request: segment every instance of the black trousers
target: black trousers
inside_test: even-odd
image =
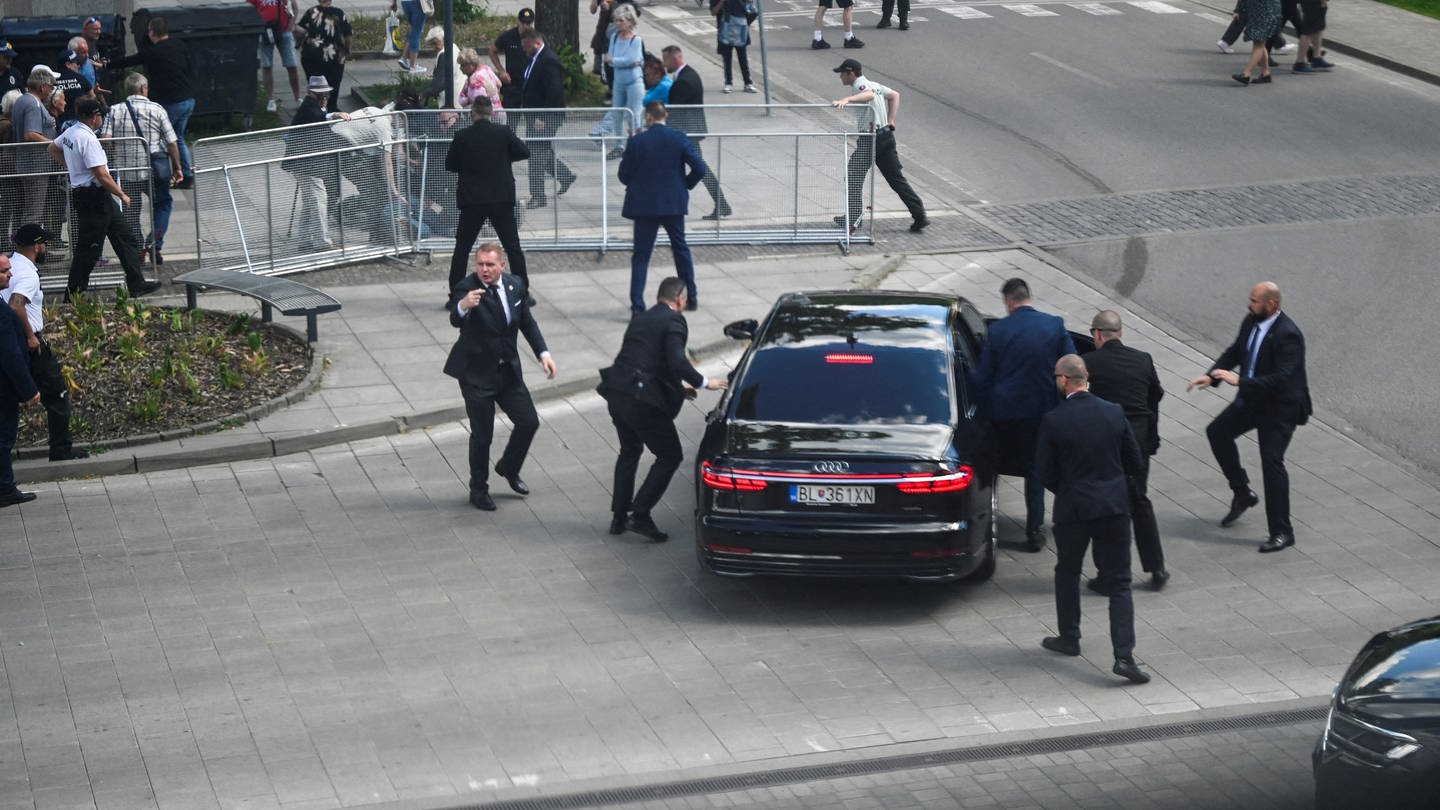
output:
[[[498,465],[511,475],[518,475],[539,426],[539,419],[528,390],[512,367],[506,365],[501,368],[502,381],[497,392],[489,396],[473,385],[461,381],[460,386],[471,428],[469,444],[470,486],[471,493],[488,492],[489,459],[494,430],[495,411],[498,406],[512,422],[511,434]]]
[[[75,209],[76,225],[71,265],[67,281],[67,294],[87,291],[91,274],[103,251],[106,238],[117,254],[123,269],[127,284],[132,290],[146,283],[140,267],[139,246],[118,203],[103,187],[87,187],[72,188],[72,203]],[[132,204],[140,204],[133,197]]]
[[[532,140],[527,142],[529,150],[529,181],[531,198],[546,199],[545,178],[547,174],[553,176],[560,186],[568,186],[577,178],[567,165],[555,156],[552,142],[548,140]]]
[[[1140,471],[1137,475],[1129,477],[1131,516],[1133,524],[1135,546],[1144,572],[1151,573],[1164,568],[1164,557],[1157,523],[1152,502],[1148,496],[1148,475],[1150,467],[1150,456],[1142,454]]]
[[[1253,429],[1259,445],[1265,505],[1269,536],[1284,535],[1293,536],[1290,512],[1288,472],[1284,462],[1284,455],[1293,436],[1295,425],[1262,418],[1251,408],[1237,400],[1233,402],[1207,426],[1206,434],[1215,458],[1231,489],[1240,492],[1249,489],[1249,476],[1240,461],[1236,438]]]
[[[449,273],[447,296],[469,272],[471,251],[485,222],[490,221],[505,252],[509,271],[525,280],[529,287],[526,261],[519,239],[514,202],[461,207],[456,240]]]
[[[71,408],[68,387],[65,381],[59,364],[46,341],[41,336],[39,348],[28,353],[30,373],[40,393],[42,405],[46,411],[50,454],[54,456],[68,454],[72,445],[70,428]]]
[[[882,0],[881,18],[885,21],[889,21],[896,6],[896,0]],[[903,22],[907,21],[910,8],[910,4],[909,0],[899,0],[898,4],[899,16],[899,20]]]
[[[898,156],[898,149],[893,130],[885,129],[872,135],[861,135],[848,163],[848,223],[852,225],[861,218],[864,208],[863,190],[865,177],[872,162],[879,170],[889,186],[898,195],[916,223],[927,218],[924,205],[903,174],[903,167]]]
[[[1101,579],[1109,585],[1109,613],[1110,635],[1114,656],[1119,658],[1132,656],[1135,647],[1134,613],[1131,586],[1130,541],[1130,519],[1126,514],[1098,519],[1054,524],[1053,529],[1056,547],[1055,586],[1058,630],[1060,637],[1077,641],[1081,638],[1080,577],[1087,548],[1093,540],[1095,559]]]
[[[648,515],[663,495],[683,459],[683,451],[673,420],[658,409],[632,400],[613,400],[608,402],[609,413],[616,428],[620,446],[620,452],[615,465],[612,501],[612,513],[619,515],[631,512],[638,515]],[[647,448],[657,457],[639,488],[635,492],[635,480],[642,451]]]
[[[731,208],[725,197],[715,174],[709,167],[707,162],[707,171],[702,179],[702,183],[711,197],[719,211],[723,213],[729,213]],[[701,154],[703,160],[703,152],[701,144],[701,139],[691,136],[690,140],[697,153]]]

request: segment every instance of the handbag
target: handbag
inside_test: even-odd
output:
[[[718,35],[718,42],[723,45],[737,47],[746,47],[749,43],[749,28],[744,18],[740,17],[727,15],[721,25]]]
[[[172,167],[169,155],[165,153],[158,153],[151,151],[149,140],[131,103],[127,98],[125,105],[131,117],[138,135],[145,140],[147,152],[150,160],[152,184],[156,186],[168,185],[173,176]]]

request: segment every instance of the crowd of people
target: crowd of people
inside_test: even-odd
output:
[[[1271,68],[1280,66],[1274,54],[1295,52],[1292,74],[1311,74],[1330,70],[1335,66],[1326,59],[1323,41],[1329,0],[1238,0],[1230,23],[1216,46],[1223,53],[1234,53],[1233,46],[1241,35],[1251,43],[1251,52],[1244,70],[1231,77],[1242,85],[1267,84],[1272,82]],[[1298,43],[1287,43],[1281,31],[1288,21],[1298,34]]]

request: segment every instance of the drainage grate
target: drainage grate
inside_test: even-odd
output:
[[[775,769],[727,776],[681,780],[646,785],[455,806],[449,810],[561,810],[643,802],[729,792],[964,763],[1038,755],[1188,737],[1228,731],[1283,726],[1323,720],[1328,709],[1327,705],[1208,720],[1190,721],[1126,729],[1042,738],[1030,741],[965,747],[920,754],[890,756],[822,765]]]

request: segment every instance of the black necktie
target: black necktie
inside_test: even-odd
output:
[[[493,311],[500,318],[502,323],[508,324],[508,319],[506,316],[504,306],[500,299],[501,292],[497,284],[490,284],[486,286],[487,293],[485,297],[490,301]]]

